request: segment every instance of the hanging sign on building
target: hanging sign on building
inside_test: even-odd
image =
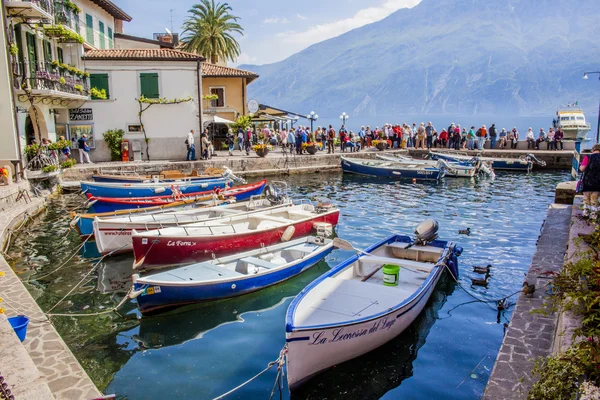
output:
[[[76,109],[70,109],[69,112],[69,120],[72,121],[92,121],[93,119],[93,113],[91,108],[78,108]]]

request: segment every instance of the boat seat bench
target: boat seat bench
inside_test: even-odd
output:
[[[389,257],[369,256],[364,256],[359,259],[362,263],[390,264],[397,265],[400,267],[425,269],[430,272],[434,268],[435,264],[407,260]]]
[[[252,265],[262,267],[268,269],[270,269],[278,267],[278,265],[274,263],[268,261],[253,257],[246,257],[240,260],[241,261],[242,261]]]

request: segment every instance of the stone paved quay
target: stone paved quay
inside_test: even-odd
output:
[[[550,355],[553,347],[558,317],[557,313],[549,312],[545,316],[531,311],[544,309],[544,304],[549,296],[547,292],[552,273],[558,272],[563,266],[569,238],[570,223],[572,214],[572,206],[553,204],[549,209],[538,240],[537,248],[526,278],[527,282],[535,284],[536,290],[532,297],[520,294],[507,331],[498,355],[484,394],[483,399],[493,400],[506,399],[526,399],[529,391],[535,381],[532,371],[536,358]]]
[[[5,378],[17,400],[58,399],[70,400],[89,399],[101,396],[101,394],[55,329],[24,285],[7,263],[4,257],[0,254],[0,271],[5,273],[0,279],[0,297],[4,300],[0,305],[4,308],[7,317],[23,314],[30,318],[26,340],[21,345],[5,317],[0,318],[0,339],[2,343],[0,350],[0,372]],[[45,206],[45,199],[32,197],[30,202],[23,199],[15,203],[12,196],[12,204],[5,203],[3,210],[0,214],[0,243],[4,243],[15,226],[19,226],[26,217],[34,214]],[[13,186],[6,188],[0,188],[0,200],[15,191]]]
[[[252,152],[249,156],[235,150],[233,156],[229,156],[227,151],[218,151],[216,156],[209,160],[200,160],[195,162],[158,160],[134,162],[105,162],[93,164],[78,164],[73,168],[64,171],[63,179],[67,181],[89,180],[97,172],[123,171],[134,172],[141,175],[157,173],[163,170],[172,169],[187,171],[194,169],[202,170],[210,167],[219,168],[226,166],[240,176],[256,176],[263,177],[282,174],[309,173],[328,171],[336,171],[341,169],[340,156],[363,158],[375,158],[377,154],[407,154],[416,158],[423,158],[428,155],[428,150],[400,150],[396,149],[380,152],[372,149],[358,152],[339,152],[336,148],[336,153],[331,155],[324,152],[318,152],[314,155],[308,155],[282,154],[281,150],[273,150],[264,158],[260,158]],[[538,159],[547,162],[545,169],[570,169],[573,154],[571,150],[558,151],[496,150],[486,150],[481,153],[474,151],[459,151],[458,153],[472,156],[481,155],[485,156],[518,158],[532,152]],[[439,149],[433,149],[453,153],[453,150]],[[535,170],[543,167],[535,166]]]

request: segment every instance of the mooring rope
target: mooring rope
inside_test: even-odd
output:
[[[276,385],[279,379],[281,371],[283,367],[284,362],[287,351],[287,343],[280,352],[279,356],[276,360],[269,363],[267,367],[257,374],[241,384],[227,392],[219,396],[214,398],[213,400],[219,400],[233,393],[251,382],[272,368],[274,365],[278,365],[278,371],[277,378],[275,384]],[[271,396],[272,397],[275,387],[274,387]]]
[[[53,274],[64,267],[70,261],[74,258],[85,245],[87,241],[91,238],[90,234],[84,241],[67,260],[61,265],[52,271],[48,273],[41,276],[35,277],[31,277],[27,279],[26,283],[30,283],[33,280],[38,280],[43,279]]]

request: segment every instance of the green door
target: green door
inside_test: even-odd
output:
[[[28,62],[30,75],[31,79],[36,77],[36,70],[38,61],[37,54],[37,49],[35,37],[32,33],[26,32],[27,50]]]

